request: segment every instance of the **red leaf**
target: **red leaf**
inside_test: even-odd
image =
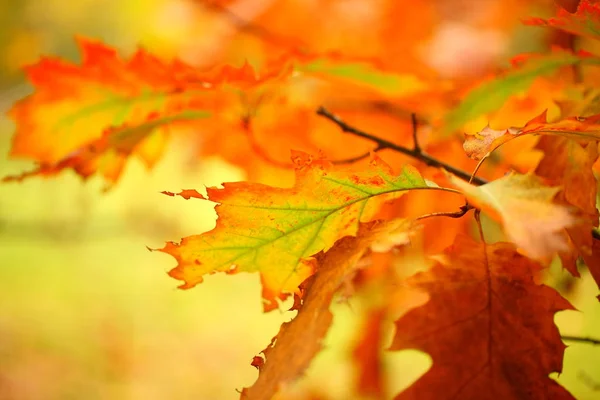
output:
[[[556,17],[547,19],[539,18],[530,18],[523,20],[523,24],[534,26],[545,26],[558,29],[578,35],[590,37],[594,39],[600,39],[600,3],[590,0],[580,0],[576,13],[571,13],[564,9],[560,8]]]
[[[431,300],[422,307],[412,310],[395,323],[397,330],[391,350],[418,349],[428,353],[433,359],[433,367],[412,386],[399,395],[396,399],[452,399],[574,399],[567,391],[547,376],[551,373],[561,371],[564,346],[553,320],[555,312],[574,308],[553,289],[535,283],[534,279],[542,267],[517,253],[513,245],[502,243],[485,246],[465,237],[460,237],[431,270],[417,274],[407,281],[408,285],[428,292]]]

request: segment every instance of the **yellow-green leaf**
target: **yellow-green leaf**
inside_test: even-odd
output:
[[[190,288],[201,282],[204,275],[217,272],[259,272],[263,285],[263,296],[266,301],[265,310],[277,308],[276,299],[298,291],[298,285],[314,272],[315,264],[314,255],[331,248],[337,240],[347,236],[355,236],[360,223],[375,219],[382,204],[412,189],[426,189],[445,190],[429,185],[414,167],[406,166],[399,175],[394,175],[386,164],[375,155],[368,170],[356,172],[351,170],[335,169],[326,161],[315,160],[303,153],[296,153],[293,159],[296,165],[296,184],[290,188],[277,188],[249,182],[225,183],[223,188],[207,188],[207,199],[219,203],[216,207],[218,218],[216,227],[209,232],[185,238],[179,243],[168,243],[161,251],[170,254],[177,259],[179,265],[170,272],[171,277],[185,281],[181,288]],[[205,198],[192,190],[181,192],[182,197]]]

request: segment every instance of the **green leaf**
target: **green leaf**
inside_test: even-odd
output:
[[[528,89],[537,77],[550,75],[561,68],[579,63],[596,65],[600,64],[600,58],[573,54],[567,51],[559,50],[549,54],[529,57],[521,66],[508,71],[502,76],[496,79],[485,82],[473,89],[464,99],[459,106],[448,113],[444,118],[443,131],[447,133],[455,132],[467,123],[487,113],[497,110],[512,96]]]
[[[397,74],[381,71],[366,63],[339,63],[332,60],[324,59],[319,59],[310,63],[300,66],[296,69],[306,73],[321,75],[321,76],[339,78],[349,82],[349,83],[361,85],[377,91],[382,95],[396,97],[409,95],[425,89],[425,84],[419,80],[416,76],[407,74]]]

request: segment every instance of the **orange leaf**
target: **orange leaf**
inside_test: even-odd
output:
[[[547,376],[551,373],[561,371],[564,346],[553,320],[555,312],[574,308],[552,288],[534,283],[534,278],[540,270],[539,265],[518,254],[512,244],[481,245],[466,237],[460,237],[431,270],[417,274],[407,281],[407,285],[429,292],[430,300],[424,306],[410,311],[395,323],[397,331],[390,350],[418,349],[428,353],[433,359],[433,367],[413,385],[397,396],[397,399],[443,400],[448,399],[574,399],[565,389]]]
[[[206,118],[231,102],[231,98],[217,89],[220,85],[229,84],[244,88],[261,82],[247,64],[239,68],[227,66],[215,71],[203,72],[177,61],[166,63],[140,49],[127,60],[120,58],[115,50],[101,43],[85,39],[78,39],[83,61],[80,66],[60,59],[46,58],[26,68],[26,74],[36,90],[33,94],[18,102],[9,113],[18,125],[11,151],[11,156],[30,158],[39,163],[39,169],[10,179],[19,179],[38,174],[55,174],[66,168],[72,168],[85,178],[98,171],[110,182],[116,181],[127,157],[136,152],[150,167],[159,158],[165,143],[167,126]]]
[[[546,110],[542,114],[531,120],[523,128],[513,127],[503,130],[493,130],[488,126],[478,133],[470,134],[465,134],[465,140],[463,147],[469,157],[478,160],[488,157],[490,153],[503,144],[515,138],[528,134],[557,135],[579,140],[600,140],[600,114],[587,117],[572,117],[551,123],[547,122]]]
[[[373,396],[375,398],[382,398],[383,394],[383,371],[384,367],[381,358],[381,350],[383,338],[383,322],[387,311],[384,307],[372,311],[366,318],[363,324],[359,339],[357,344],[353,351],[353,356],[357,361],[359,372],[357,386],[357,390],[360,394]]]
[[[470,184],[448,173],[448,178],[453,185],[464,193],[471,204],[489,214],[493,218],[501,222],[509,238],[530,257],[537,259],[546,259],[553,256],[555,252],[567,250],[566,240],[562,229],[575,225],[576,221],[569,209],[551,202],[560,189],[543,186],[538,178],[533,175],[511,174],[487,184],[477,187]]]
[[[534,26],[545,26],[554,28],[578,35],[589,37],[595,39],[600,39],[600,4],[595,1],[587,0],[580,0],[576,13],[571,13],[564,9],[560,8],[556,17],[547,19],[539,18],[527,18],[522,21],[524,24]]]
[[[570,250],[560,253],[563,266],[574,276],[579,276],[576,265],[577,255],[591,255],[592,243],[593,239],[591,233],[592,228],[598,225],[598,211],[596,207],[597,183],[592,168],[598,157],[598,151],[596,143],[590,143],[585,146],[576,141],[561,137],[543,136],[536,148],[543,151],[544,156],[535,171],[539,176],[543,177],[553,185],[563,187],[556,200],[576,207],[581,215],[584,223],[568,228],[567,232],[570,237],[569,244]]]
[[[319,254],[317,259],[319,267],[315,275],[307,281],[301,307],[296,317],[290,322],[283,324],[278,334],[263,352],[265,359],[259,362],[253,361],[258,367],[260,372],[257,381],[250,387],[243,390],[241,398],[245,400],[258,399],[270,399],[278,392],[301,375],[321,348],[321,343],[332,322],[332,313],[328,311],[334,295],[347,279],[357,271],[357,262],[368,249],[371,243],[381,237],[385,237],[400,226],[408,227],[401,219],[388,223],[373,223],[362,226],[356,237],[347,237],[339,241],[328,252]]]

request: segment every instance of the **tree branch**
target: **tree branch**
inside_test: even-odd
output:
[[[367,139],[377,144],[375,151],[386,149],[390,149],[417,159],[430,166],[443,168],[457,176],[478,185],[487,184],[487,180],[477,177],[473,177],[468,173],[443,162],[423,153],[419,145],[417,135],[417,126],[415,113],[410,115],[413,123],[413,135],[414,147],[411,149],[398,145],[356,128],[346,123],[339,117],[329,111],[322,106],[317,110],[317,114],[335,123],[343,132]],[[431,217],[442,217],[459,218],[463,216],[474,207],[467,203],[459,208],[461,210],[454,212],[440,212],[427,214],[417,218],[419,220]],[[600,339],[585,337],[569,336],[565,335],[560,337],[565,341],[569,341],[596,345],[600,345]],[[366,153],[360,156],[338,162],[339,163],[346,163],[366,157]],[[600,239],[600,233],[593,228],[592,233],[594,239]],[[480,232],[482,234],[481,225]]]
[[[413,142],[413,150],[417,152],[421,153],[421,150],[418,139],[418,123],[417,118],[415,113],[411,113],[412,130]]]
[[[600,345],[600,339],[598,339],[587,337],[582,337],[565,335],[560,337],[565,341],[569,341],[582,343],[586,343],[594,345]]]
[[[317,111],[317,114],[335,123],[342,131],[371,141],[377,144],[377,150],[389,149],[407,155],[433,167],[442,168],[463,179],[469,181],[471,174],[430,156],[422,151],[415,141],[416,146],[412,149],[396,144],[356,128],[346,123],[339,117],[328,111],[325,107],[321,106]],[[474,177],[472,182],[478,185],[482,185],[488,182],[484,178]],[[413,136],[416,138],[416,134]]]

